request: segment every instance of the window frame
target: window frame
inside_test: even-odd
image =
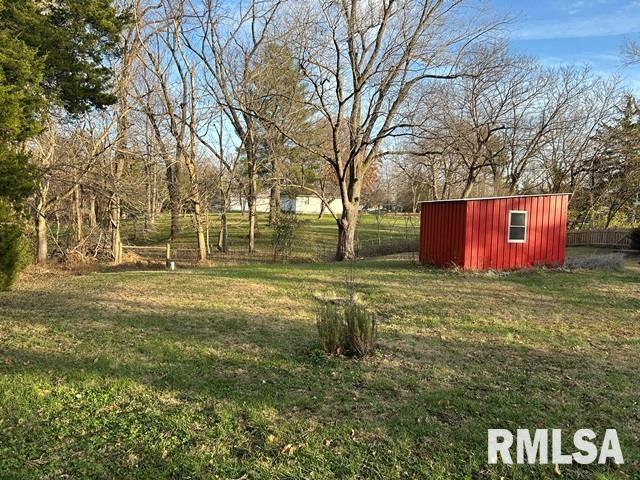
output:
[[[527,231],[528,215],[528,211],[524,210],[510,210],[509,213],[508,218],[507,239],[508,243],[526,243],[527,239]],[[524,239],[511,239],[512,215],[514,213],[524,214],[524,225],[515,225],[514,228],[524,228]]]

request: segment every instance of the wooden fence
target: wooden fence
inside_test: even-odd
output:
[[[599,246],[622,247],[629,247],[631,244],[630,233],[631,229],[590,229],[588,230],[576,230],[568,231],[566,245],[569,246]]]

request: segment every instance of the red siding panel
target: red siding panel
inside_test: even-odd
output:
[[[564,263],[564,249],[566,237],[568,194],[512,197],[422,203],[421,211],[420,244],[420,259],[422,263],[443,266],[458,265],[468,269],[509,269],[543,265],[556,265]],[[527,230],[525,243],[508,243],[509,214],[510,210],[523,210],[527,212]]]
[[[466,245],[465,238],[465,220],[466,202],[438,202],[436,203],[423,203],[421,211],[420,246],[420,259],[422,263],[441,266],[463,265]]]
[[[561,210],[561,217],[559,229],[559,233],[560,237],[557,242],[559,249],[558,264],[562,265],[565,261],[565,249],[567,233],[567,216],[569,196],[563,196],[561,199],[560,212]]]

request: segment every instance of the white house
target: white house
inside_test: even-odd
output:
[[[322,201],[316,195],[299,195],[295,197],[291,197],[283,196],[281,200],[281,210],[285,212],[289,212],[301,214],[320,214],[322,206]],[[332,211],[336,214],[341,214],[343,209],[341,199],[334,199],[329,202]],[[327,209],[324,210],[328,213]]]
[[[322,202],[316,195],[299,195],[295,197],[281,196],[281,211],[302,214],[312,214],[319,215],[321,211]],[[247,202],[245,197],[235,197],[230,200],[229,211],[233,212],[246,211],[248,210]],[[269,196],[261,195],[257,197],[256,211],[260,213],[268,213],[270,210],[270,200]],[[336,215],[340,215],[343,210],[341,199],[334,199],[329,202],[330,207]],[[324,212],[329,213],[326,207]]]
[[[248,211],[248,206],[247,201],[245,197],[234,197],[230,199],[229,211],[233,212]],[[268,213],[270,210],[270,200],[269,196],[259,195],[257,198],[256,207],[256,211],[260,213]]]

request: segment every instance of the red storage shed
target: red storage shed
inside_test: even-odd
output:
[[[564,264],[568,203],[570,194],[533,195],[432,201],[421,202],[420,251],[420,262],[440,266],[457,266],[467,269],[490,269],[503,270],[540,265],[555,266]]]

